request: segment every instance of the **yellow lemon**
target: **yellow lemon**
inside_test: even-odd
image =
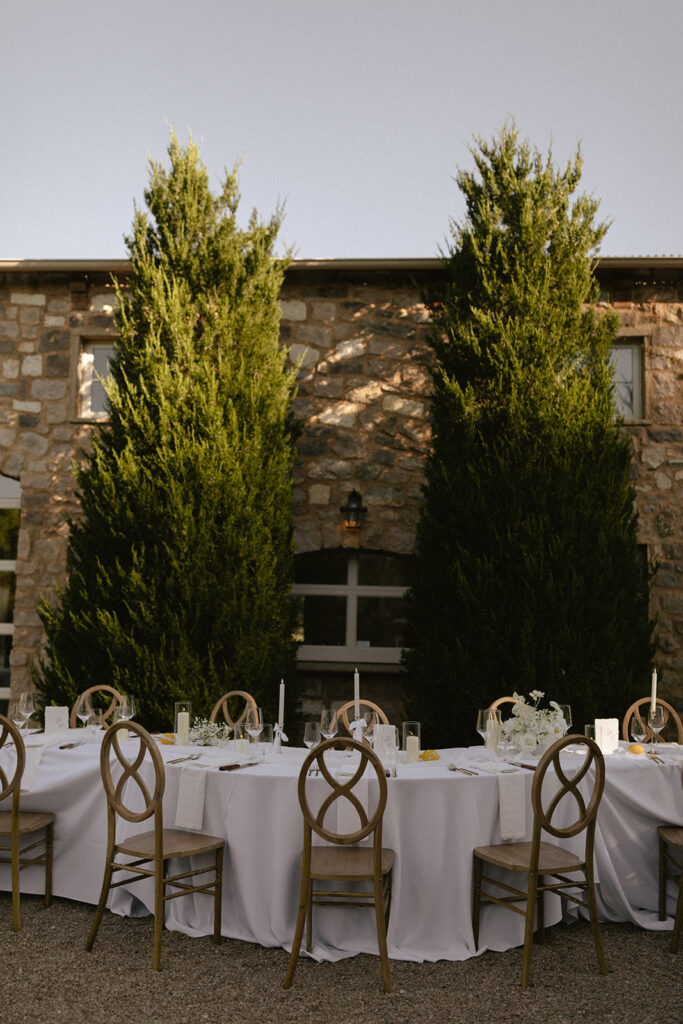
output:
[[[640,755],[645,753],[645,748],[640,744],[633,744],[628,747],[628,752],[634,754]]]
[[[419,756],[421,760],[426,761],[431,761],[440,759],[440,755],[433,749],[429,749],[422,752]]]

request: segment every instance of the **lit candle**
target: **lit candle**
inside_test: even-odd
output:
[[[419,757],[419,738],[415,735],[411,735],[406,738],[406,763],[414,763],[418,761]]]
[[[179,745],[185,745],[187,742],[190,724],[190,719],[189,712],[179,712],[177,718],[177,724],[176,743]]]
[[[652,673],[651,693],[651,697],[650,710],[654,714],[656,706],[657,690],[657,672],[656,667]]]
[[[285,687],[284,680],[281,679],[279,691],[279,707],[277,724],[282,728],[284,723],[284,713],[285,691]]]
[[[359,689],[359,675],[357,667],[354,672],[354,720],[358,720],[360,718]]]

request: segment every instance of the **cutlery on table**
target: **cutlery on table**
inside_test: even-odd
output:
[[[235,763],[218,766],[218,770],[223,771],[231,771],[238,770],[244,768],[255,766],[262,762],[258,762]]]
[[[170,765],[175,765],[186,761],[199,759],[202,755],[199,753],[193,753],[193,754],[182,756],[182,757],[170,760],[166,763]]]
[[[447,767],[449,771],[460,772],[467,775],[473,776],[479,774],[478,772],[463,768],[457,766],[453,764],[448,764]]]

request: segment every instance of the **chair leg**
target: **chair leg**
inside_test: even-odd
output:
[[[113,871],[112,865],[114,854],[114,850],[109,850],[100,897],[96,910],[95,915],[85,946],[86,951],[91,951],[98,931],[105,908],[111,882]]]
[[[46,859],[45,866],[45,907],[50,907],[52,899],[52,878],[53,856],[54,834],[54,823],[51,822],[46,829],[46,851],[45,855]]]
[[[310,889],[312,884],[310,878],[302,871],[299,906],[296,925],[288,967],[284,984],[284,988],[289,989],[292,984],[300,950],[302,937],[309,903]]]
[[[606,975],[608,971],[599,925],[594,883],[592,863],[587,863],[585,869],[586,885],[586,891],[590,917],[592,935],[595,947],[601,974]]]
[[[659,889],[659,903],[658,907],[659,915],[659,921],[666,920],[666,845],[664,840],[660,834],[659,839],[659,873],[658,877]]]
[[[530,971],[531,965],[532,945],[534,934],[534,920],[536,911],[537,893],[537,876],[533,873],[529,875],[526,912],[524,949],[523,954],[522,983],[522,989],[528,988],[530,981]]]
[[[392,989],[389,966],[386,932],[386,924],[384,908],[384,897],[382,877],[374,879],[374,893],[375,911],[381,969],[383,983],[385,992],[390,993]]]
[[[313,890],[313,880],[311,879],[309,883],[307,911],[306,918],[306,948],[309,953],[312,947],[312,922]]]
[[[164,892],[165,890],[164,879],[166,864],[163,860],[155,863],[155,892],[154,925],[153,964],[153,970],[160,970],[162,936],[164,921]]]
[[[544,900],[545,892],[540,888],[537,892],[537,928],[535,936],[535,940],[537,944],[544,944],[545,940],[545,905]],[[543,876],[538,876],[538,886],[543,886]]]
[[[21,929],[20,916],[20,876],[19,853],[19,839],[18,834],[13,834],[11,838],[11,871],[12,893],[13,921],[13,926],[15,933]]]
[[[214,909],[214,942],[219,945],[221,941],[222,905],[222,882],[223,860],[223,846],[216,851],[215,866],[215,886]]]
[[[483,862],[476,855],[474,858],[474,877],[473,900],[472,925],[473,929],[474,947],[476,951],[478,949],[479,935],[481,900],[481,881],[483,870]]]

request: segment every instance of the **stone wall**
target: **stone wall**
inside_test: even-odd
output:
[[[436,261],[334,261],[292,265],[282,291],[282,340],[300,369],[296,412],[302,423],[295,469],[293,513],[297,551],[349,545],[404,554],[412,552],[421,497],[424,453],[429,443],[428,413],[431,352],[427,345],[428,318],[413,278],[430,279],[440,272]],[[20,479],[22,498],[11,688],[18,691],[30,684],[30,666],[40,649],[42,633],[36,610],[37,597],[65,579],[67,530],[63,513],[76,511],[71,463],[88,441],[93,424],[78,417],[78,359],[80,342],[114,337],[112,273],[125,276],[126,264],[67,263],[37,264],[0,264],[0,473]],[[657,660],[663,676],[662,690],[683,708],[683,289],[683,261],[649,261],[648,265],[616,260],[600,264],[601,307],[617,310],[624,332],[644,339],[645,418],[627,427],[634,444],[633,476],[639,510],[641,540],[660,562],[653,590],[653,613],[658,617],[659,645]],[[353,488],[361,493],[367,512],[357,534],[343,531],[340,508]]]

